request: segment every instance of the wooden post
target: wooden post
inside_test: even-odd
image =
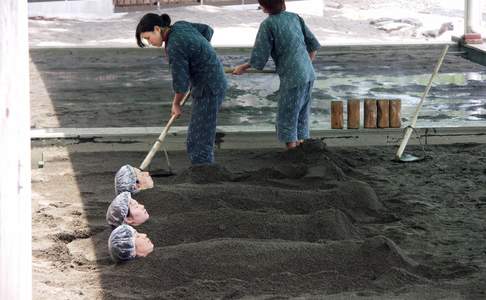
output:
[[[378,100],[377,103],[377,124],[378,128],[388,128],[390,123],[389,118],[389,100]]]
[[[19,299],[32,299],[32,285],[31,204],[30,128],[28,26],[27,1],[11,0],[0,0],[0,7],[0,114],[0,138],[1,150],[0,169],[3,173],[0,177],[0,299],[18,300]]]
[[[377,126],[377,107],[376,100],[374,99],[365,99],[364,102],[364,128],[376,128]]]
[[[353,99],[347,101],[347,125],[348,129],[359,129],[360,125],[360,100]]]
[[[400,98],[395,100],[390,100],[389,111],[390,109],[390,128],[401,128],[401,102]]]
[[[343,102],[341,101],[331,101],[331,128],[334,129],[342,129],[343,127]]]

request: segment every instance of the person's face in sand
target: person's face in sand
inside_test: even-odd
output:
[[[156,26],[155,25],[154,30],[155,31],[149,32],[143,32],[141,35],[143,40],[144,40],[150,45],[156,47],[161,47],[164,40],[164,36],[166,36],[166,31],[161,28],[162,27]]]
[[[144,207],[144,205],[140,204],[135,200],[131,199],[129,203],[129,213],[127,217],[125,219],[125,223],[126,223],[133,226],[137,226],[143,224],[149,217],[149,215],[147,211]]]
[[[151,241],[147,236],[146,234],[140,233],[137,232],[135,238],[135,246],[136,256],[139,257],[145,257],[152,252],[154,247]]]
[[[148,189],[153,188],[153,180],[149,174],[149,172],[144,172],[137,168],[134,168],[135,170],[136,175],[137,179],[137,189],[140,190]]]

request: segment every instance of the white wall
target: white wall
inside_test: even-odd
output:
[[[31,16],[57,17],[58,18],[68,18],[89,19],[106,18],[113,17],[114,9],[113,0],[84,0],[82,1],[60,1],[38,2],[32,2],[28,4],[28,15]]]
[[[31,242],[31,218],[30,157],[30,128],[28,48],[27,9],[27,1],[17,0],[0,0],[0,299],[18,300],[32,299]]]

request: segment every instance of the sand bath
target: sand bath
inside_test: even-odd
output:
[[[477,144],[441,146],[429,146],[435,159],[413,164],[399,164],[390,161],[395,149],[391,147],[329,148],[315,143],[288,154],[277,149],[223,150],[215,153],[220,166],[209,168],[188,168],[184,151],[171,153],[177,176],[155,179],[156,188],[139,193],[135,198],[144,204],[152,218],[138,229],[151,237],[156,248],[150,257],[115,266],[108,257],[106,243],[109,232],[103,216],[113,196],[113,170],[123,163],[141,161],[145,153],[137,152],[62,153],[61,148],[45,148],[46,164],[44,168],[33,170],[34,214],[34,294],[37,300],[50,298],[57,289],[67,298],[90,298],[111,299],[129,296],[135,298],[261,298],[324,295],[355,299],[392,299],[397,295],[403,299],[482,299],[486,295],[483,283],[486,277],[485,243],[486,175],[485,146]],[[163,157],[157,156],[153,168],[164,167]]]

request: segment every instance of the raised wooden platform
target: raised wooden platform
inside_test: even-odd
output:
[[[162,130],[162,127],[128,127],[124,128],[67,128],[35,129],[31,130],[32,147],[55,146],[63,146],[74,152],[109,151],[148,151]],[[399,129],[369,129],[339,130],[311,130],[312,138],[322,138],[329,146],[372,146],[376,145],[391,146],[397,146],[401,140],[404,128]],[[260,128],[248,126],[219,126],[217,135],[216,144],[218,149],[245,149],[268,148],[281,148],[282,144],[277,141],[274,127]],[[486,143],[486,127],[439,127],[437,128],[420,128],[416,130],[425,144],[481,143]],[[185,150],[187,127],[172,127],[164,143],[168,150]],[[420,144],[418,139],[414,134],[408,144]]]

